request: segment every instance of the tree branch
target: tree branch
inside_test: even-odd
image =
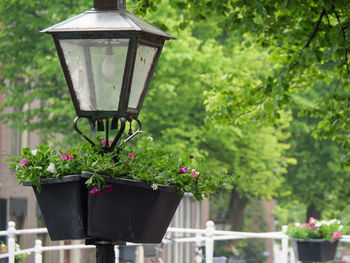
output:
[[[326,10],[327,9],[323,8],[319,18],[314,29],[312,33],[308,39],[307,42],[299,53],[299,57],[300,56],[303,54],[304,50],[308,48],[310,45],[312,41],[316,36],[320,26],[323,16],[327,15],[326,14]],[[289,70],[290,71],[292,71],[299,62],[297,61],[294,65],[293,64]]]
[[[345,30],[341,23],[340,18],[334,6],[335,5],[332,5],[333,11],[337,19],[339,25],[341,29],[343,37],[345,49],[344,62],[346,66],[348,76],[349,74],[350,76],[350,70],[348,62],[348,48],[346,46],[346,35]]]
[[[302,55],[305,49],[309,47],[312,41],[316,36],[318,31],[323,17],[326,13],[326,9],[324,7],[319,18],[314,29],[314,30],[310,36],[307,42],[303,48],[300,52],[299,54]]]

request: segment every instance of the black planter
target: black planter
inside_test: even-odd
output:
[[[181,199],[175,191],[175,187],[159,185],[157,190],[153,190],[149,184],[127,179],[105,177],[106,183],[112,185],[112,190],[108,193],[104,192],[99,195],[88,195],[88,226],[87,230],[89,238],[94,238],[115,241],[124,241],[138,243],[160,243],[167,229]],[[88,178],[93,174],[87,172],[83,172],[81,177]]]
[[[292,239],[293,248],[296,256],[299,261],[329,261],[334,259],[338,243],[338,240],[332,243],[326,240],[318,239],[303,240],[301,239]]]
[[[55,241],[62,240],[66,240],[83,239],[87,237],[87,223],[86,219],[87,193],[87,189],[84,183],[85,182],[80,175],[70,175],[55,179],[44,179],[40,180],[41,188],[40,194],[31,183],[24,183],[25,186],[33,186],[34,191],[42,214],[51,239]]]

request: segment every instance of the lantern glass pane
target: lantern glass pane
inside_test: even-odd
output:
[[[141,96],[143,92],[149,75],[157,53],[158,48],[139,44],[138,46],[133,77],[131,88],[129,101],[128,108],[136,109],[139,103]]]
[[[85,111],[118,111],[119,102],[122,85],[129,40],[125,39],[66,39],[60,41],[64,56],[72,81],[75,94],[79,103],[80,110]]]

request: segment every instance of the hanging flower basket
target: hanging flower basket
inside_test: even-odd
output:
[[[292,241],[294,252],[299,261],[309,261],[314,262],[325,261],[329,261],[334,259],[339,240],[332,242],[322,239],[310,239],[306,240],[300,239],[292,239]]]
[[[62,240],[66,240],[83,239],[87,237],[86,230],[87,226],[86,217],[87,189],[80,175],[68,175],[55,179],[40,179],[41,191],[38,193],[36,186],[29,182],[24,183],[25,186],[32,186],[47,228],[50,236],[51,240],[55,241]]]
[[[23,152],[9,159],[12,169],[16,171],[15,178],[25,185],[33,187],[47,227],[52,240],[90,239],[95,240],[132,242],[137,243],[160,243],[184,193],[190,191],[197,200],[201,200],[206,197],[218,187],[233,182],[233,177],[203,174],[197,170],[197,160],[191,155],[185,154],[180,158],[168,155],[152,144],[153,138],[148,137],[135,151],[129,149],[127,145],[122,145],[113,152],[102,153],[97,140],[96,145],[85,144],[80,147],[67,150],[56,150],[46,145],[40,145],[33,150],[29,148],[23,148]],[[100,141],[103,145],[107,143]]]
[[[91,190],[88,196],[88,224],[87,231],[89,238],[102,239],[116,241],[124,241],[138,243],[160,243],[176,210],[181,198],[176,192],[175,186],[152,185],[141,182],[128,179],[104,177],[107,186],[104,191],[98,192]],[[82,177],[87,179],[91,177],[93,173],[83,172]]]

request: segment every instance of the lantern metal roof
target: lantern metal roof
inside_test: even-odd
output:
[[[129,12],[123,9],[108,10],[104,10],[90,9],[78,15],[61,22],[55,25],[49,27],[41,31],[43,33],[75,32],[107,31],[129,31],[141,32],[159,36],[165,39],[175,39],[174,37],[161,30]]]

